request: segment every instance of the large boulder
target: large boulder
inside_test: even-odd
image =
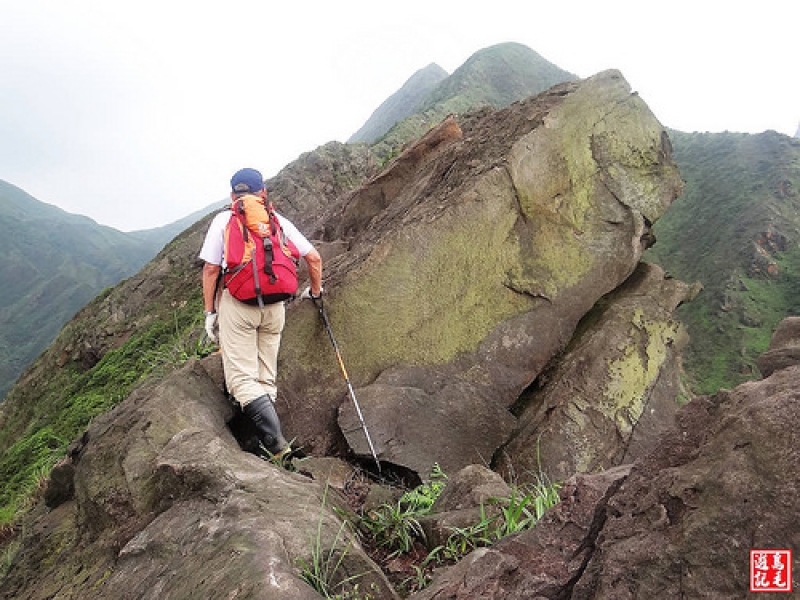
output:
[[[679,304],[692,298],[696,288],[673,279],[665,278],[663,270],[656,265],[641,263],[627,281],[595,306],[582,322],[566,351],[521,397],[517,406],[520,424],[516,433],[498,455],[497,465],[499,469],[524,481],[534,479],[543,473],[553,480],[563,481],[576,472],[591,473],[635,460],[653,447],[659,434],[669,427],[679,406],[677,400],[681,394],[680,352],[689,339],[682,324],[674,318],[673,312]]]
[[[782,320],[771,337],[769,348],[765,353],[758,357],[756,362],[763,377],[768,377],[778,370],[800,364],[800,317],[789,317]]]
[[[580,82],[567,83],[503,110],[447,120],[409,148],[372,181],[353,193],[329,215],[328,239],[346,239],[350,249],[326,264],[326,307],[379,458],[426,474],[435,460],[450,471],[489,459],[515,427],[508,411],[549,362],[566,347],[580,321],[600,298],[629,278],[651,240],[650,228],[683,189],[664,129],[619,73],[612,70]],[[358,456],[369,457],[370,451],[314,307],[301,304],[291,308],[283,343],[278,408],[288,432],[314,453],[351,450]]]

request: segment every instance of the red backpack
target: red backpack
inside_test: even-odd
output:
[[[233,201],[231,208],[232,213],[224,234],[224,254],[226,266],[223,276],[225,286],[233,297],[241,301],[261,306],[286,300],[295,295],[297,290],[297,262],[300,256],[294,244],[286,238],[271,204],[265,205],[258,196],[246,195]]]

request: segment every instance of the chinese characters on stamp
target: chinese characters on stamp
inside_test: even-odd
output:
[[[753,549],[750,553],[750,592],[792,592],[792,549]]]

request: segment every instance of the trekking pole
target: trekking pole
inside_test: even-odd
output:
[[[344,378],[362,428],[364,432],[372,455],[374,459],[379,473],[381,472],[381,467],[369,433],[353,388],[344,365],[340,350],[333,334],[328,317],[321,298],[311,298],[318,309],[334,349],[341,372]]]

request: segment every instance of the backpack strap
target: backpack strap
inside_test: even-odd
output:
[[[232,269],[226,269],[225,285],[229,284],[243,269],[251,269],[252,278],[246,273],[237,282],[235,298],[243,297],[242,301],[249,303],[257,302],[262,309],[268,302],[275,302],[292,296],[296,291],[296,274],[297,252],[293,245],[287,238],[272,204],[265,202],[266,216],[260,211],[250,216],[259,223],[258,231],[248,228],[249,198],[234,199],[230,206],[232,212],[231,223],[239,227],[237,234],[239,244],[244,243],[251,266],[243,259]],[[286,256],[291,259],[291,263],[287,264]],[[262,260],[264,264],[259,264],[257,260]]]
[[[265,237],[263,241],[264,263],[263,272],[269,276],[269,282],[273,284],[278,280],[273,269],[272,264],[274,260],[274,252],[273,243],[271,238]]]
[[[269,281],[272,285],[278,280],[273,269],[274,254],[273,243],[271,237],[267,236],[262,239],[262,248],[264,259],[263,272],[269,276]],[[235,203],[236,211],[239,216],[242,226],[244,239],[246,243],[249,241],[249,230],[246,223],[245,217],[244,202],[240,197]],[[264,308],[264,302],[259,279],[257,261],[253,259],[252,264],[256,297],[260,308]],[[270,217],[270,226],[272,226],[274,211],[271,204],[266,208]]]
[[[274,251],[272,237],[268,236],[263,238],[264,264],[263,270],[269,277],[270,283],[273,284],[277,281],[277,279],[272,266],[274,259]],[[274,227],[276,219],[274,219],[274,212],[271,202],[266,208],[269,216],[270,232],[274,234],[277,230]]]
[[[258,272],[258,268],[254,256],[251,260],[253,270],[254,284],[256,296],[260,308],[264,309],[264,304],[262,292],[260,285]]]

